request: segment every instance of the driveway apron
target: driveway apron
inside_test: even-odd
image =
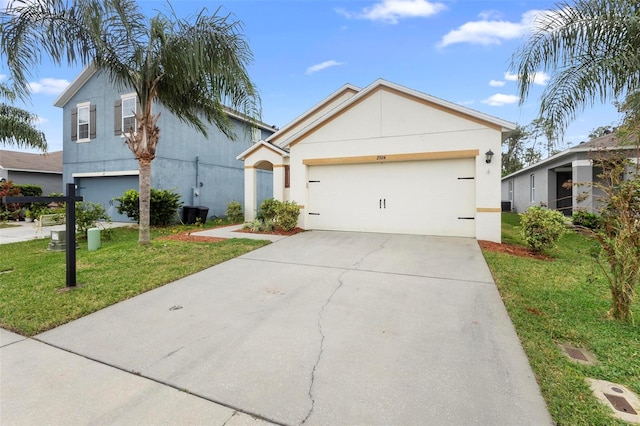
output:
[[[243,413],[276,423],[296,425],[419,424],[476,425],[548,424],[552,423],[532,373],[475,239],[399,235],[312,231],[293,236],[37,336],[39,341],[172,387]]]

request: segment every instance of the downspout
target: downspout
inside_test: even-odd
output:
[[[196,156],[195,161],[196,172],[195,175],[195,184],[192,193],[192,203],[191,203],[194,207],[196,204],[196,199],[199,195],[198,183],[199,181],[199,156]]]

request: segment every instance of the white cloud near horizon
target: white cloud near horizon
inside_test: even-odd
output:
[[[543,71],[538,71],[533,75],[532,80],[533,83],[538,85],[545,86],[550,79],[549,75]],[[508,81],[518,81],[518,74],[513,74],[507,71],[504,75],[504,79]]]
[[[309,75],[314,73],[328,68],[331,67],[343,65],[343,63],[334,60],[330,60],[308,67],[305,73],[307,75]]]
[[[379,21],[391,24],[397,24],[400,20],[405,18],[428,17],[436,14],[446,9],[446,7],[443,3],[433,2],[425,0],[383,0],[373,5],[365,8],[358,12],[351,12],[340,8],[334,10],[349,19],[362,19],[374,21]]]
[[[47,78],[43,78],[36,82],[30,82],[29,85],[31,92],[35,94],[40,94],[57,95],[63,92],[67,88],[70,83],[69,81],[64,79]]]
[[[517,103],[520,99],[519,96],[502,94],[498,93],[493,95],[486,99],[481,102],[490,106],[500,106],[509,105]]]
[[[489,86],[494,87],[502,87],[506,85],[506,82],[497,80],[490,80],[489,85]]]
[[[507,40],[517,39],[530,30],[537,16],[544,11],[536,10],[532,10],[522,14],[520,22],[512,22],[496,19],[495,13],[485,12],[481,13],[478,20],[465,23],[456,29],[451,31],[444,35],[438,45],[438,47],[445,47],[453,44],[462,43],[485,45],[498,45]]]

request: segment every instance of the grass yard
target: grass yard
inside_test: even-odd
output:
[[[0,277],[0,326],[26,336],[31,336],[81,317],[116,303],[238,256],[265,245],[270,242],[245,239],[232,239],[214,243],[188,242],[154,239],[149,246],[139,246],[138,241],[138,230],[131,228],[115,228],[110,240],[103,240],[100,250],[88,252],[86,241],[80,241],[80,248],[77,252],[77,280],[79,287],[71,291],[61,292],[66,283],[65,262],[65,252],[47,252],[49,239],[0,245],[1,272]],[[170,229],[152,230],[152,237],[173,233]],[[172,228],[182,230],[187,228]]]
[[[538,260],[484,250],[484,254],[537,379],[554,421],[559,425],[624,425],[628,423],[614,419],[609,410],[594,397],[586,381],[587,377],[619,383],[640,394],[640,303],[637,296],[634,304],[635,323],[623,323],[607,318],[610,302],[610,295],[608,285],[592,255],[598,248],[597,242],[575,232],[563,235],[557,247],[548,253],[554,260]],[[558,349],[557,344],[567,344],[589,350],[595,354],[600,363],[595,366],[578,365],[568,360]],[[519,217],[515,214],[503,214],[503,243],[521,244],[519,233]]]

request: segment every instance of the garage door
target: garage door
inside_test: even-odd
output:
[[[475,159],[466,159],[336,165],[310,166],[308,182],[308,212],[307,225],[309,229],[415,234],[470,237],[475,237]]]
[[[85,201],[101,204],[106,210],[112,221],[125,222],[133,221],[125,215],[118,214],[117,210],[118,202],[112,200],[113,198],[120,197],[129,189],[134,189],[138,190],[138,176],[111,176],[107,177],[84,177],[75,179],[77,187],[77,194],[83,196]]]

